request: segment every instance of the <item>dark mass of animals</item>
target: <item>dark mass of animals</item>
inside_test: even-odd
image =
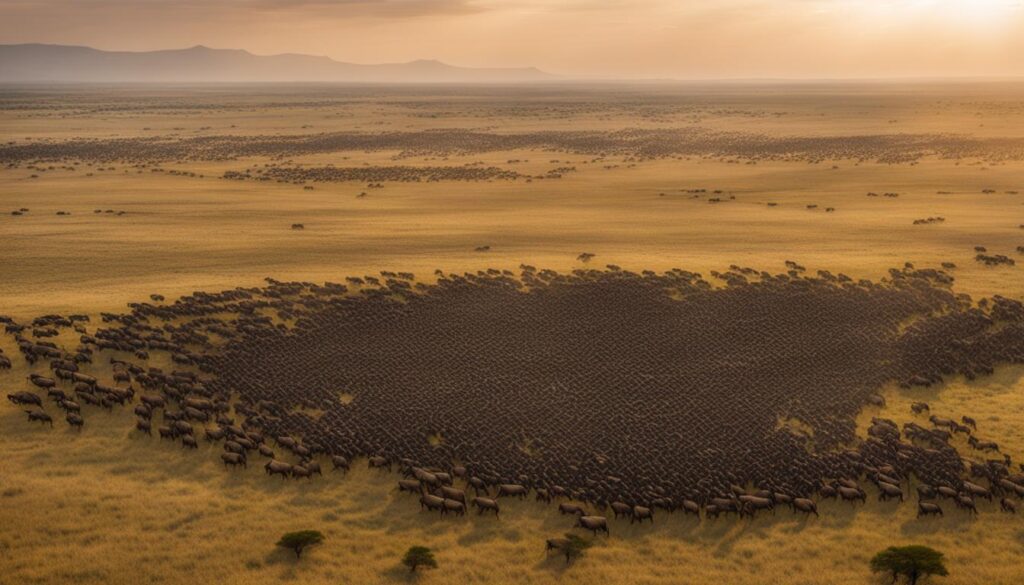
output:
[[[258,456],[267,476],[311,480],[324,474],[319,461],[331,461],[331,473],[343,473],[359,458],[372,468],[401,471],[397,490],[417,495],[422,509],[445,515],[499,515],[503,497],[553,502],[583,530],[608,534],[608,513],[635,523],[654,522],[657,513],[752,516],[782,508],[817,517],[822,498],[864,504],[869,482],[878,500],[905,501],[916,485],[918,516],[942,516],[944,499],[968,513],[976,513],[978,499],[1001,498],[1000,509],[1011,514],[1024,493],[1024,476],[970,415],[935,412],[924,401],[912,404],[913,423],[874,418],[864,440],[857,436],[856,419],[861,410],[885,405],[878,391],[888,383],[927,388],[957,374],[973,379],[1004,363],[1024,363],[1024,304],[998,296],[978,301],[954,292],[947,272],[905,265],[877,283],[822,271],[814,275],[789,260],[785,274],[735,267],[711,274],[717,284],[684,270],[630,272],[617,266],[560,273],[523,265],[519,273],[495,269],[459,275],[437,271],[433,284],[417,280],[412,273],[387,271],[325,284],[268,280],[266,287],[193,294],[169,303],[156,293],[124,314],[103,313],[98,328],[85,315],[47,315],[26,323],[0,318],[28,364],[48,364],[53,375],[34,374],[6,396],[35,423],[52,427],[54,409],[63,410],[68,424],[81,430],[96,409],[133,408],[137,430],[194,449],[205,443],[220,444],[225,468],[246,468]],[[178,368],[168,372],[145,364],[154,352],[166,353]],[[109,362],[113,385],[90,374]],[[964,436],[973,454],[965,458],[951,443]],[[77,346],[55,343],[69,334],[77,337]],[[0,354],[0,368],[11,368],[11,358]]]

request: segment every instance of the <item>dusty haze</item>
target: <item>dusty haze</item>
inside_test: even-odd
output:
[[[526,0],[346,0],[338,2],[311,0],[146,0],[10,0],[0,3],[0,43],[38,42],[85,45],[106,50],[147,50],[181,48],[202,44],[218,48],[241,48],[260,54],[298,52],[358,63],[403,62],[434,58],[450,64],[473,67],[534,67],[564,75],[629,78],[729,78],[800,77],[823,78],[927,76],[1015,76],[1024,74],[1024,12],[1020,0],[698,0],[683,2],[667,0]]]

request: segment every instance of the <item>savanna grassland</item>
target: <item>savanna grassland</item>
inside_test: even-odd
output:
[[[404,270],[429,284],[442,273],[519,269],[521,264],[567,272],[616,265],[627,271],[682,269],[710,276],[736,266],[784,274],[787,262],[876,282],[908,263],[949,273],[956,293],[1022,299],[1024,270],[1004,260],[1024,259],[1024,88],[1016,84],[654,85],[644,86],[457,87],[233,86],[179,87],[7,87],[0,93],[0,314],[24,324],[43,314],[86,313],[89,333],[104,325],[100,313],[125,313],[131,303],[266,284],[265,278],[316,283]],[[0,406],[0,583],[278,582],[315,583],[593,583],[853,584],[874,582],[867,560],[891,544],[921,543],[945,552],[951,575],[942,582],[962,584],[1017,583],[1024,577],[1024,516],[1000,513],[998,502],[979,500],[977,517],[947,505],[944,517],[916,519],[915,478],[904,484],[907,503],[881,502],[868,480],[866,506],[819,499],[819,518],[783,510],[740,520],[659,513],[653,525],[610,519],[612,532],[572,566],[544,553],[544,539],[561,535],[573,526],[553,505],[502,498],[501,520],[474,514],[455,520],[420,511],[416,498],[396,491],[397,473],[378,472],[357,459],[348,474],[328,471],[310,481],[266,477],[255,454],[247,470],[223,468],[219,445],[202,441],[195,451],[135,431],[131,409],[83,407],[84,428],[71,430],[51,402],[55,428],[27,422],[20,406]],[[909,404],[926,400],[937,415],[976,418],[979,436],[996,441],[1015,467],[1024,459],[1024,368],[1000,363],[993,373],[972,379],[953,374],[931,387],[902,388],[894,381],[880,389],[886,406],[865,405],[857,419],[858,441],[864,441],[873,416],[931,426]],[[0,335],[0,347],[14,367],[0,371],[2,393],[28,389],[29,373],[51,375],[45,361],[27,365],[12,335]],[[297,561],[273,544],[283,532],[307,528],[324,531],[327,540]],[[441,568],[410,579],[398,559],[414,543],[434,549]],[[73,350],[80,334],[64,328],[49,341]],[[106,353],[82,370],[109,381]],[[958,435],[950,442],[964,458],[985,460]],[[182,367],[155,351],[146,364],[169,370]]]

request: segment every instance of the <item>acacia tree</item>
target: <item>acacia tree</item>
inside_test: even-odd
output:
[[[410,572],[415,572],[418,567],[437,568],[437,563],[432,552],[429,548],[422,546],[414,546],[409,548],[402,559],[402,563],[406,566],[410,568]]]
[[[917,585],[919,579],[933,575],[944,576],[948,575],[948,571],[944,564],[942,553],[920,544],[900,547],[890,547],[876,554],[869,564],[873,572],[889,572],[892,576],[892,582],[895,583],[901,576],[906,578],[910,585]]]
[[[324,539],[323,534],[318,531],[312,530],[306,530],[302,531],[292,532],[283,535],[278,542],[277,546],[288,548],[294,551],[297,558],[300,558],[302,553],[305,548],[321,543]]]

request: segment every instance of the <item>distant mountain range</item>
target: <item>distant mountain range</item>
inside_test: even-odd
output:
[[[319,82],[396,83],[516,83],[555,80],[555,76],[533,68],[464,68],[430,60],[419,60],[406,63],[366,65],[336,61],[326,57],[297,54],[258,56],[243,50],[216,49],[200,46],[185,49],[142,52],[113,52],[78,46],[35,44],[0,45],[0,83],[92,83],[147,82],[203,83],[214,82]]]

